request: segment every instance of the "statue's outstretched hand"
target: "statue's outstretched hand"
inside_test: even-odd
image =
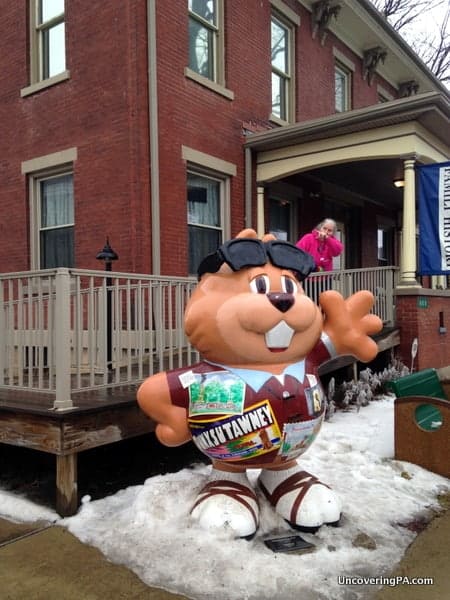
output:
[[[319,302],[325,316],[324,325],[324,331],[330,338],[339,354],[349,354],[364,362],[368,362],[376,357],[378,350],[377,343],[368,336],[382,330],[382,321],[377,315],[369,314],[374,302],[374,298],[371,292],[364,290],[356,293],[344,300],[341,294],[335,291],[325,291],[320,296]]]

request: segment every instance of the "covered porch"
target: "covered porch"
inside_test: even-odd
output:
[[[385,265],[399,269],[394,292],[397,325],[401,331],[400,357],[409,358],[412,341],[419,338],[418,368],[431,366],[446,367],[450,364],[450,346],[446,338],[446,326],[450,319],[450,295],[448,278],[442,276],[420,277],[417,261],[417,247],[420,234],[418,223],[418,204],[415,167],[424,164],[447,162],[450,157],[450,102],[444,94],[431,92],[258,133],[249,133],[245,143],[248,171],[256,174],[254,178],[248,177],[246,191],[247,225],[254,224],[260,234],[270,229],[293,242],[312,229],[324,216],[335,219],[346,250],[336,269],[367,269]]]

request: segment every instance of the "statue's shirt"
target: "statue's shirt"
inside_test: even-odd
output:
[[[247,465],[271,463],[277,455],[287,461],[300,456],[310,445],[320,429],[325,411],[325,396],[316,370],[330,355],[324,344],[320,341],[304,361],[288,365],[282,374],[277,376],[265,371],[233,368],[202,361],[189,367],[172,370],[167,374],[172,403],[187,409],[189,426],[196,446],[211,459],[238,463],[242,461]]]

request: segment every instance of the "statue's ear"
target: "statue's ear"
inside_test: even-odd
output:
[[[257,239],[258,237],[257,233],[254,229],[248,228],[241,230],[236,236],[236,238],[246,238]]]

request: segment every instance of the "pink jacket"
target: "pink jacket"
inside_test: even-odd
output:
[[[316,265],[316,271],[330,271],[333,269],[332,262],[332,258],[340,255],[343,250],[343,244],[336,238],[331,236],[321,242],[319,239],[319,233],[317,230],[313,230],[312,232],[304,235],[296,244],[297,247],[311,254],[315,261]]]

